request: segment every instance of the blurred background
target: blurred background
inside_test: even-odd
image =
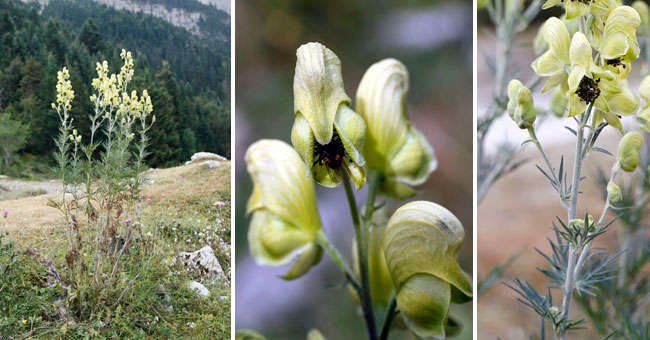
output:
[[[495,266],[504,264],[512,255],[519,254],[502,276],[478,300],[478,339],[494,339],[498,337],[504,340],[528,339],[530,334],[538,336],[540,332],[540,318],[532,309],[517,301],[518,294],[501,283],[515,277],[529,281],[538,292],[545,293],[548,279],[539,272],[537,268],[547,268],[548,264],[535,248],[549,254],[550,248],[547,237],[554,238],[552,223],[557,215],[566,218],[566,210],[561,206],[558,195],[549,182],[534,165],[543,166],[544,160],[532,143],[519,147],[523,142],[530,138],[526,130],[519,129],[506,113],[494,121],[486,140],[485,153],[492,154],[504,143],[514,145],[518,153],[516,158],[523,163],[513,171],[496,181],[482,201],[478,203],[477,258],[477,268],[479,280],[484,279]],[[542,78],[542,82],[532,91],[538,113],[536,134],[555,167],[559,167],[560,159],[564,155],[565,166],[573,167],[575,136],[564,127],[575,127],[573,120],[566,118],[558,118],[549,112],[552,91],[542,95],[540,90],[547,78]],[[488,19],[487,12],[483,10],[478,12],[477,59],[477,114],[480,120],[492,102],[495,78],[489,64],[496,51],[495,28]],[[605,198],[597,180],[600,169],[608,172],[615,161],[614,157],[591,151],[583,164],[583,176],[587,177],[581,182],[578,212],[578,216],[583,216],[588,211],[596,216],[602,211]],[[532,45],[541,24],[549,17],[562,15],[562,8],[557,6],[548,10],[541,11],[528,29],[520,33],[512,53],[512,62],[508,67],[513,76],[525,83],[536,76],[530,66],[536,57]],[[615,155],[621,135],[615,128],[607,127],[603,131],[595,146],[603,148]],[[615,224],[612,229],[596,240],[596,245],[611,254],[616,243],[619,225]],[[631,87],[637,93],[641,78],[639,72],[641,65],[640,61],[634,61],[628,80]],[[598,338],[588,321],[585,331],[575,331],[574,337],[584,339]],[[638,130],[638,122],[633,115],[622,119],[624,131]],[[587,318],[576,302],[571,308],[573,319]],[[632,176],[624,173],[617,181],[631,183]],[[562,297],[560,290],[552,290],[554,301]],[[629,5],[632,1],[623,1]]]
[[[466,240],[459,256],[461,268],[472,274],[472,181],[472,1],[440,1],[422,0],[373,2],[328,0],[307,1],[289,0],[259,1],[236,1],[236,229],[236,327],[256,329],[271,339],[305,339],[309,329],[317,328],[329,339],[360,339],[365,337],[365,327],[347,290],[340,286],[345,280],[329,257],[325,256],[322,261],[305,276],[295,281],[287,282],[277,278],[288,269],[259,266],[251,259],[247,243],[248,218],[245,214],[245,207],[253,185],[245,169],[244,155],[249,145],[262,138],[280,139],[290,143],[290,133],[293,122],[293,80],[297,47],[311,41],[321,42],[336,53],[342,62],[342,69],[347,94],[354,100],[357,85],[366,69],[375,62],[388,57],[398,58],[410,71],[410,90],[407,103],[411,119],[424,134],[435,149],[440,164],[414,199],[430,200],[445,206],[459,218],[465,227]],[[329,190],[317,186],[319,206],[325,230],[337,248],[350,258],[353,231],[343,187]],[[472,303],[452,306],[452,314],[463,322],[465,328],[459,339],[472,339]],[[406,332],[391,332],[391,339],[410,339]],[[359,204],[365,200],[366,188],[357,193]],[[386,205],[394,209],[397,204],[389,200]]]

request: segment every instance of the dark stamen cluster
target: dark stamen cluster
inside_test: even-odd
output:
[[[584,4],[588,4],[587,5],[594,1],[595,0],[570,0],[570,2],[580,2]],[[561,2],[564,2],[564,0],[561,0]]]
[[[335,130],[331,140],[328,144],[322,145],[317,142],[314,145],[314,161],[313,165],[319,164],[322,165],[324,164],[328,167],[335,170],[339,169],[341,166],[345,156],[345,149],[338,133]]]
[[[598,87],[598,83],[600,82],[600,78],[595,80],[585,76],[581,81],[575,93],[584,101],[588,103],[593,103],[599,96],[601,91]]]
[[[619,57],[614,59],[606,60],[606,65],[615,67],[619,66],[623,66],[623,68],[626,68],[626,65],[622,63],[622,58]]]

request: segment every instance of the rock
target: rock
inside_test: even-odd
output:
[[[204,277],[211,279],[217,279],[229,283],[227,278],[212,249],[210,246],[206,246],[194,252],[181,252],[178,256],[184,265],[199,272]]]
[[[0,175],[0,180],[6,181],[7,179],[8,181],[8,176],[4,175]]]
[[[191,158],[191,159],[190,163],[194,163],[198,161],[212,160],[223,161],[228,161],[225,157],[218,155],[214,153],[204,152],[196,152]]]
[[[198,282],[194,281],[193,281],[188,284],[188,289],[194,291],[199,295],[203,297],[207,297],[210,296],[210,292],[205,286]]]
[[[200,163],[201,166],[207,169],[208,169],[212,170],[222,165],[221,164],[219,161],[212,160],[208,160],[210,161],[207,161]]]

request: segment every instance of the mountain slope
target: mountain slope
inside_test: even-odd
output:
[[[93,0],[99,4],[102,4],[118,10],[126,10],[131,12],[147,14],[164,20],[176,26],[185,28],[193,34],[216,38],[224,41],[229,39],[230,15],[230,2],[226,0]],[[50,4],[51,0],[20,0],[26,3],[37,3],[41,9],[46,7]]]

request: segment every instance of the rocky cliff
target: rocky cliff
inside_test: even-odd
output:
[[[119,0],[92,0],[98,3],[103,4],[121,10],[126,10],[134,12],[140,12],[160,18],[176,26],[185,28],[194,34],[202,34],[198,24],[200,19],[205,18],[205,14],[197,11],[190,11],[179,8],[172,8],[156,3],[147,1]],[[230,14],[230,0],[195,0],[205,5],[211,6]],[[39,3],[42,7],[47,6],[49,0],[20,0],[27,3]],[[216,37],[220,39],[226,39],[230,37]]]

